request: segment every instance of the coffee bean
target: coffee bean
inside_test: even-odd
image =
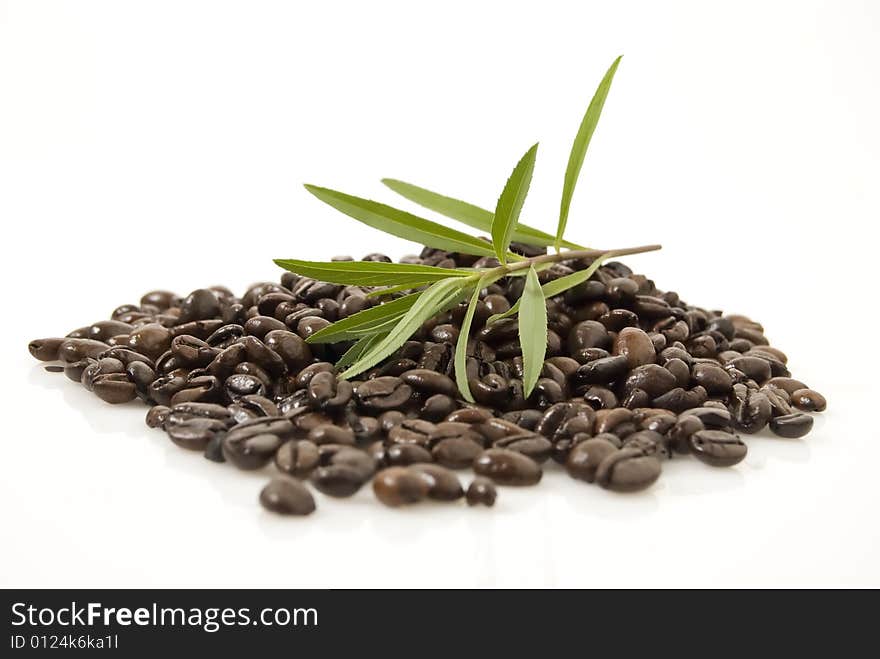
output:
[[[770,428],[773,433],[779,436],[787,438],[799,438],[809,433],[813,426],[813,418],[807,414],[799,412],[775,417],[770,420]]]
[[[645,489],[654,483],[659,477],[661,470],[661,461],[653,455],[647,455],[639,448],[624,448],[609,454],[603,458],[596,470],[595,480],[602,488],[618,492],[633,492]]]
[[[59,359],[59,349],[66,339],[60,338],[47,338],[45,339],[37,339],[30,342],[28,348],[33,357],[41,361],[54,361]]]
[[[493,443],[493,447],[511,450],[522,454],[530,458],[539,464],[544,462],[550,457],[553,450],[553,443],[544,437],[538,434],[526,431],[521,433],[504,437],[497,440]]]
[[[626,356],[620,355],[602,358],[587,362],[578,368],[574,375],[574,382],[576,385],[609,384],[616,380],[627,372],[628,368],[628,361]]]
[[[313,512],[316,508],[313,497],[306,487],[297,481],[283,478],[274,478],[262,489],[259,499],[264,508],[272,512],[287,515],[307,515]]]
[[[623,449],[635,448],[640,450],[646,455],[651,455],[661,459],[668,459],[670,455],[664,436],[656,431],[648,430],[639,430],[627,436],[623,443]]]
[[[654,344],[646,332],[636,327],[625,327],[619,331],[614,341],[614,354],[625,357],[629,370],[642,365],[654,363],[656,356]]]
[[[373,488],[375,496],[384,504],[391,507],[397,507],[414,503],[426,499],[431,488],[429,481],[419,472],[407,467],[395,467],[385,468],[377,474],[373,481]]]
[[[484,505],[488,507],[493,507],[497,497],[497,491],[494,484],[491,480],[481,477],[477,477],[469,484],[466,494],[466,500],[469,506]]]
[[[483,451],[482,445],[470,438],[458,436],[454,436],[440,439],[434,443],[431,452],[434,459],[439,464],[452,469],[462,469],[471,465],[476,457]]]
[[[228,434],[223,441],[222,450],[225,459],[241,469],[248,470],[258,469],[271,462],[282,442],[276,434],[265,433],[252,436],[244,437]]]
[[[655,398],[675,388],[676,384],[675,377],[666,369],[656,364],[646,364],[633,369],[624,381],[624,386],[625,390],[630,391],[634,389],[641,389],[647,393],[651,398]]]
[[[164,427],[170,439],[177,445],[184,449],[203,451],[209,442],[216,435],[225,431],[225,423],[214,419],[191,417],[178,421],[174,421],[170,417]]]
[[[423,475],[429,484],[428,498],[439,501],[454,501],[464,497],[464,491],[458,478],[453,471],[439,465],[433,464],[418,463],[413,465],[409,468]]]
[[[732,423],[732,418],[730,413],[724,408],[708,407],[700,407],[685,411],[683,414],[695,416],[700,419],[707,429],[722,429],[729,428]]]
[[[591,483],[595,481],[596,474],[599,464],[608,456],[617,451],[619,447],[605,439],[597,437],[579,443],[572,448],[568,455],[565,466],[571,477]]]
[[[756,433],[765,427],[772,417],[772,408],[768,397],[760,391],[754,391],[741,384],[736,384],[734,388],[734,394],[731,407],[732,417],[735,426],[738,430],[750,434]]]
[[[113,404],[119,404],[129,402],[136,398],[137,392],[135,384],[130,381],[125,373],[110,373],[96,376],[92,384],[92,389],[97,396],[106,402]]]
[[[157,405],[152,407],[151,407],[146,416],[146,424],[152,428],[163,428],[171,411],[168,407],[161,405]]]
[[[318,409],[331,409],[344,406],[351,400],[353,393],[352,384],[346,380],[340,380],[335,373],[324,371],[315,374],[308,383],[309,398]]]
[[[520,453],[506,449],[492,448],[484,451],[473,460],[473,469],[478,474],[490,478],[498,484],[517,486],[525,486],[537,484],[541,480],[542,474],[541,467],[533,460]]]
[[[780,388],[790,395],[799,390],[809,388],[802,382],[790,377],[772,377],[766,384]]]
[[[735,465],[745,458],[747,451],[747,447],[738,436],[719,430],[702,430],[692,434],[689,441],[691,452],[703,462],[712,466],[722,467]]]
[[[695,383],[703,386],[709,395],[726,394],[731,390],[732,382],[729,374],[722,368],[718,365],[713,363],[696,363],[692,370],[692,376]]]
[[[827,406],[826,399],[819,393],[811,389],[803,388],[791,392],[791,401],[794,406],[803,411],[816,412],[820,412],[825,410]]]
[[[354,392],[359,404],[368,411],[383,411],[400,408],[408,402],[412,394],[412,388],[398,377],[384,376],[370,380],[359,385]]]
[[[308,439],[317,445],[328,444],[336,444],[355,445],[355,440],[354,432],[350,428],[331,424],[321,424],[312,428],[308,433]]]
[[[283,472],[300,479],[307,478],[318,465],[319,461],[319,451],[317,445],[307,440],[290,440],[282,444],[275,453],[274,459],[276,467]]]
[[[419,463],[430,463],[434,461],[431,452],[423,446],[413,443],[400,443],[389,446],[384,452],[385,456],[389,465],[404,466]]]
[[[178,324],[182,324],[194,321],[210,319],[218,315],[220,311],[220,306],[219,301],[215,293],[208,289],[197,289],[188,295],[182,302],[180,306],[180,314],[178,317]]]
[[[108,350],[109,346],[102,342],[84,338],[73,338],[63,340],[58,347],[58,358],[62,361],[69,364],[75,363],[87,358],[96,359]]]

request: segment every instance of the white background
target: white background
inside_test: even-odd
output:
[[[0,222],[3,226],[2,423],[0,434],[0,584],[34,586],[880,586],[880,435],[878,431],[876,257],[880,136],[880,5],[875,2],[442,2],[175,2],[0,2]],[[357,224],[323,206],[300,187],[308,181],[406,206],[378,183],[382,176],[403,178],[491,208],[511,168],[528,146],[541,139],[535,179],[524,213],[529,222],[553,232],[568,148],[593,90],[613,57],[624,55],[572,203],[569,236],[602,248],[662,241],[663,253],[632,257],[627,262],[692,303],[748,314],[763,322],[773,343],[788,353],[793,373],[827,395],[830,408],[805,440],[756,437],[744,464],[717,471],[691,460],[674,460],[652,490],[636,496],[612,495],[549,470],[539,488],[502,491],[494,511],[433,504],[396,512],[376,504],[368,488],[350,501],[318,499],[319,511],[308,519],[273,518],[255,502],[266,474],[245,474],[181,450],[143,424],[144,406],[110,407],[59,375],[46,374],[25,350],[28,339],[66,333],[157,287],[181,292],[221,282],[240,292],[252,281],[278,278],[272,257],[324,258],[382,250],[396,257],[418,249]]]

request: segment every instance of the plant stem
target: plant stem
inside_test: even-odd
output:
[[[512,272],[528,268],[534,264],[552,263],[575,259],[596,258],[603,256],[619,256],[649,252],[661,249],[661,245],[656,244],[608,250],[589,249],[583,250],[570,250],[542,255],[525,259],[514,263],[503,265],[480,274],[500,278]]]

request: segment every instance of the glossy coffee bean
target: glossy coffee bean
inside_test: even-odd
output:
[[[747,446],[738,436],[719,430],[702,430],[693,434],[689,440],[691,452],[703,462],[712,466],[722,467],[735,465],[743,460],[747,453]]]
[[[59,338],[47,338],[45,339],[37,339],[30,342],[28,346],[29,351],[33,357],[41,361],[54,361],[59,359],[59,350],[61,345],[67,339]]]
[[[433,462],[433,457],[430,451],[426,448],[418,444],[412,443],[401,443],[391,445],[385,449],[384,454],[386,460],[389,465],[400,466],[405,466],[418,463],[429,463]]]
[[[493,482],[487,478],[481,477],[476,477],[469,485],[466,494],[466,500],[469,506],[484,505],[488,507],[494,506],[497,496],[497,491]]]
[[[316,508],[314,499],[306,487],[297,481],[284,478],[274,478],[261,490],[259,498],[261,505],[266,509],[272,512],[285,515],[307,515],[312,513]]]
[[[791,403],[800,410],[811,412],[820,412],[825,410],[827,406],[826,399],[820,393],[810,389],[802,388],[791,393]]]
[[[397,507],[418,502],[426,499],[431,488],[430,482],[419,472],[407,467],[395,467],[385,468],[377,474],[373,481],[373,488],[375,496],[384,504],[391,507]]]
[[[106,402],[113,404],[127,403],[135,399],[137,395],[137,390],[135,384],[130,381],[125,373],[110,373],[96,376],[92,384],[92,389],[97,396]]]
[[[355,389],[355,396],[360,406],[369,411],[380,412],[402,407],[409,401],[412,394],[412,388],[398,377],[388,376],[383,376],[362,383]]]
[[[493,447],[511,450],[522,454],[530,458],[539,464],[545,462],[551,455],[553,451],[553,443],[542,435],[526,431],[498,439],[493,443]]]
[[[654,363],[656,356],[654,344],[646,332],[636,327],[625,327],[619,331],[613,345],[615,355],[620,355],[626,358],[628,368],[633,369],[642,365]]]
[[[332,409],[344,406],[351,400],[353,393],[353,386],[348,380],[340,380],[336,374],[332,372],[323,371],[315,374],[310,380],[307,388],[310,401],[317,409]]]
[[[605,439],[597,437],[578,443],[569,453],[565,465],[567,471],[571,477],[591,483],[595,481],[596,473],[599,465],[605,458],[618,450],[618,446]]]
[[[197,289],[188,295],[182,302],[180,306],[180,314],[178,318],[178,324],[188,323],[189,322],[214,318],[220,314],[220,303],[215,293],[208,289]]]
[[[315,426],[308,431],[308,439],[315,444],[320,446],[324,444],[355,445],[355,434],[351,428],[326,423]]]
[[[59,344],[58,349],[58,358],[62,361],[69,364],[77,362],[87,358],[96,359],[108,350],[109,346],[102,342],[84,338],[75,338],[71,339],[66,339]]]
[[[282,444],[275,453],[274,459],[276,467],[282,472],[300,479],[307,478],[319,463],[319,451],[317,445],[307,440],[290,440]]]
[[[768,397],[762,392],[752,390],[741,384],[736,384],[734,388],[734,393],[731,403],[731,409],[733,424],[737,429],[748,434],[753,434],[763,429],[772,418],[772,408]]]
[[[225,459],[241,469],[246,470],[253,470],[261,468],[271,462],[282,442],[277,434],[265,433],[249,437],[240,437],[227,435],[222,444],[222,452]]]
[[[484,451],[473,460],[473,469],[478,475],[485,476],[502,485],[525,486],[537,484],[541,480],[542,474],[541,467],[533,460],[517,452],[505,449],[493,448]]]
[[[178,446],[185,449],[203,451],[211,440],[217,435],[224,432],[226,427],[224,423],[214,419],[193,417],[173,422],[171,418],[165,423],[165,429],[170,439]]]
[[[436,464],[416,463],[409,468],[423,475],[429,485],[428,498],[439,501],[454,501],[464,497],[464,491],[456,474],[451,470]]]
[[[661,461],[653,455],[645,455],[642,450],[635,448],[623,448],[608,455],[601,461],[596,471],[595,480],[602,488],[617,492],[633,492],[645,489],[654,483],[658,479],[661,472]]]
[[[148,412],[145,420],[148,427],[155,428],[163,428],[171,411],[169,407],[161,405],[154,405]]]
[[[799,412],[791,414],[774,417],[770,422],[770,428],[773,433],[781,437],[790,438],[799,438],[804,436],[809,433],[813,426],[813,419],[810,415]]]
[[[666,369],[656,364],[647,364],[633,369],[624,381],[624,388],[628,391],[635,389],[641,389],[647,393],[652,399],[668,392],[676,386],[675,376]]]

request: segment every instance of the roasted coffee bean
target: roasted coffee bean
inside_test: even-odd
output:
[[[317,445],[307,440],[290,440],[282,444],[275,453],[274,459],[276,467],[282,472],[301,479],[307,478],[319,463],[319,451]]]
[[[464,497],[464,491],[456,474],[442,465],[419,463],[411,465],[411,469],[423,475],[429,484],[428,498],[439,501],[454,501]]]
[[[161,405],[170,405],[173,396],[183,389],[187,384],[186,379],[178,375],[161,375],[148,386],[148,394],[150,399]]]
[[[171,417],[165,424],[165,429],[170,439],[177,445],[184,449],[203,451],[211,440],[219,433],[225,432],[226,426],[222,421],[207,418],[191,417],[173,423]]]
[[[756,433],[765,427],[772,417],[772,408],[768,397],[760,391],[754,391],[741,384],[736,384],[734,388],[734,393],[731,403],[731,412],[734,425],[738,430],[750,434]]]
[[[434,394],[427,399],[419,412],[419,416],[430,421],[440,422],[456,409],[456,404],[452,397],[442,394]]]
[[[573,380],[576,385],[608,384],[613,382],[625,374],[628,369],[628,361],[626,357],[621,355],[602,358],[587,362],[578,368],[574,375]]]
[[[603,458],[596,470],[595,480],[602,488],[618,492],[633,492],[645,489],[654,483],[659,477],[661,470],[661,461],[653,455],[647,455],[641,450],[637,448],[624,448],[609,454]]]
[[[723,429],[730,428],[732,424],[732,418],[730,413],[725,408],[707,407],[700,407],[685,411],[683,414],[695,416],[700,419],[707,429]]]
[[[279,354],[255,337],[251,336],[246,336],[240,341],[245,348],[247,360],[257,364],[273,376],[280,376],[287,370],[287,366]]]
[[[418,419],[406,419],[395,425],[387,432],[389,442],[396,444],[399,443],[412,443],[427,447],[431,442],[432,435],[436,432],[437,426],[427,421]]]
[[[576,359],[579,351],[589,348],[595,348],[610,349],[612,345],[611,338],[604,326],[600,323],[594,320],[585,320],[576,324],[569,333],[568,342],[569,354]]]
[[[404,466],[419,463],[429,463],[433,462],[433,457],[430,451],[419,444],[411,443],[400,443],[389,446],[384,452],[388,465]]]
[[[614,354],[623,356],[626,360],[629,369],[633,369],[639,366],[655,363],[656,355],[654,344],[648,334],[636,327],[625,327],[619,331],[614,341]]]
[[[262,340],[270,332],[274,330],[283,331],[287,331],[288,329],[285,323],[273,317],[259,315],[248,319],[244,324],[244,333],[250,335]]]
[[[359,385],[354,392],[360,406],[369,411],[375,411],[379,412],[402,407],[409,401],[412,394],[412,388],[398,377],[384,376],[370,380]]]
[[[646,455],[652,455],[662,459],[668,459],[670,455],[664,436],[657,432],[649,430],[639,430],[627,436],[623,443],[623,449],[635,448],[639,449]]]
[[[218,402],[222,400],[223,393],[223,389],[220,382],[216,377],[210,376],[199,376],[186,381],[183,387],[172,396],[170,402],[171,406],[184,402]]]
[[[431,488],[429,480],[421,473],[408,467],[395,467],[385,468],[377,474],[373,481],[373,488],[376,498],[387,506],[394,507],[411,504],[426,499]]]
[[[517,486],[525,486],[537,484],[541,480],[542,474],[541,467],[533,460],[520,453],[506,449],[492,448],[484,451],[473,460],[473,469],[478,474],[490,478],[498,484]]]
[[[766,384],[780,388],[790,395],[794,394],[796,391],[809,388],[802,382],[790,377],[772,377]]]
[[[719,430],[702,430],[692,434],[689,441],[691,452],[703,462],[712,466],[722,467],[735,465],[743,460],[747,453],[747,445],[736,435]]]
[[[770,403],[773,417],[789,415],[795,413],[795,409],[791,404],[790,396],[784,389],[768,383],[761,387],[760,391],[764,393]]]
[[[761,385],[771,378],[771,370],[769,362],[758,357],[750,356],[742,356],[729,361],[726,365],[741,371]]]
[[[676,382],[674,375],[664,368],[656,364],[647,364],[638,367],[632,370],[625,380],[624,385],[625,390],[630,391],[634,389],[641,389],[647,393],[650,397],[655,398],[675,388]]]
[[[353,393],[353,386],[348,380],[340,380],[333,372],[322,371],[313,375],[308,384],[308,395],[313,405],[319,409],[332,409],[344,406],[351,400]]]
[[[307,515],[312,513],[316,508],[315,502],[311,494],[306,487],[297,481],[283,478],[274,478],[261,490],[259,499],[263,507],[272,512],[287,515]]]
[[[355,438],[354,433],[351,428],[338,426],[331,424],[321,424],[312,428],[308,433],[308,439],[317,445],[331,444],[355,445]]]
[[[416,391],[428,394],[444,394],[453,398],[458,397],[458,390],[454,382],[450,377],[434,371],[425,369],[413,369],[401,374],[400,379],[411,387]]]
[[[224,458],[239,468],[245,470],[253,470],[261,468],[271,462],[282,442],[278,435],[270,433],[265,433],[247,437],[227,435],[222,444],[222,450]]]
[[[466,500],[469,506],[484,505],[490,507],[494,506],[497,496],[497,491],[494,484],[491,480],[483,477],[477,477],[469,484],[466,494]]]
[[[298,335],[283,329],[269,331],[265,336],[265,345],[281,358],[291,372],[298,371],[310,363],[314,357],[309,345]]]
[[[488,410],[477,408],[463,408],[453,412],[446,417],[444,421],[451,422],[455,422],[473,424],[480,424],[492,418],[491,414]]]
[[[152,428],[163,428],[171,411],[169,407],[161,405],[156,405],[151,407],[146,416],[146,425]]]
[[[213,318],[219,315],[220,311],[220,303],[215,293],[208,289],[197,289],[188,295],[182,302],[180,306],[180,314],[178,318],[178,323],[181,324],[193,321],[204,320]]]
[[[538,434],[530,432],[523,432],[519,434],[506,436],[497,440],[493,443],[493,447],[511,450],[525,455],[540,464],[546,461],[550,456],[553,450],[553,444],[546,438]]]
[[[265,387],[262,380],[252,375],[244,374],[234,374],[227,378],[224,383],[224,391],[227,398],[231,401],[238,401],[242,396],[251,395],[256,395],[261,396],[265,394]]]
[[[827,406],[826,399],[819,393],[811,389],[803,388],[791,392],[791,401],[794,406],[803,411],[816,412],[820,412],[825,410]]]
[[[453,436],[440,439],[436,442],[432,437],[432,444],[431,453],[434,460],[441,465],[453,469],[462,469],[471,465],[476,457],[483,451],[483,446],[473,439],[462,436]]]
[[[97,359],[108,350],[109,346],[106,343],[84,338],[72,338],[63,340],[59,345],[58,350],[58,359],[66,363],[71,364],[88,358]]]
[[[618,406],[618,397],[610,390],[603,386],[591,386],[584,391],[583,396],[584,401],[591,407],[596,410],[603,409],[612,409]]]
[[[617,451],[619,447],[604,438],[596,437],[579,443],[572,448],[568,455],[565,465],[567,471],[571,477],[591,483],[595,481],[598,466],[606,457]]]
[[[129,402],[135,399],[137,394],[137,390],[135,384],[130,381],[125,373],[109,373],[105,374],[97,375],[92,382],[92,389],[97,396],[106,402],[113,404],[119,404]]]
[[[723,395],[731,391],[732,383],[729,373],[718,365],[713,363],[698,363],[693,366],[692,372],[692,376],[695,383],[704,387],[709,395]]]
[[[54,361],[59,359],[59,349],[66,339],[60,338],[48,338],[44,339],[37,339],[30,342],[28,347],[30,352],[33,357],[41,361]]]
[[[779,436],[787,438],[799,438],[809,433],[813,426],[813,419],[810,415],[799,412],[775,417],[770,420],[770,428],[773,433]]]

